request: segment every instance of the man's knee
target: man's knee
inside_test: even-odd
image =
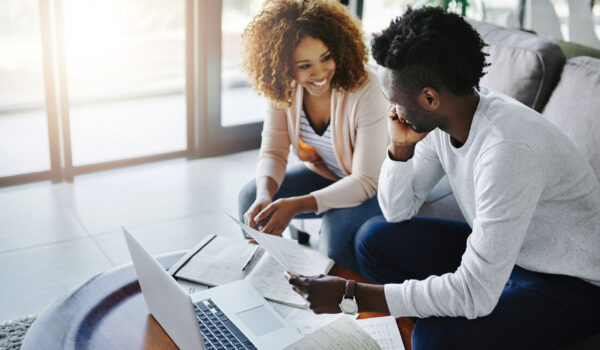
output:
[[[461,331],[461,327],[457,324],[461,321],[448,318],[430,317],[432,318],[420,319],[416,322],[412,335],[412,350],[418,350],[441,349],[468,349],[468,339],[465,339],[465,334]]]
[[[376,245],[381,241],[377,238],[385,231],[384,227],[387,222],[383,216],[376,216],[367,220],[358,230],[354,239],[354,245],[357,257],[360,260],[359,256],[367,260],[371,255],[369,252],[373,250]]]

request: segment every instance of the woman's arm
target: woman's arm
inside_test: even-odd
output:
[[[263,129],[261,134],[262,138],[257,167],[256,178],[258,182],[263,177],[269,177],[274,180],[278,188],[283,180],[285,174],[290,145],[291,143],[289,136],[286,113],[284,109],[279,107],[273,103],[271,103],[263,125]],[[261,185],[257,182],[257,189]]]
[[[348,94],[344,99],[343,111],[347,114],[340,120],[348,127],[353,129],[349,132],[354,132],[354,144],[347,135],[339,130],[343,125],[336,126],[336,142],[345,142],[344,149],[352,151],[352,167],[349,175],[322,189],[311,193],[316,199],[318,206],[318,214],[332,208],[355,207],[376,194],[380,169],[386,154],[386,149],[388,142],[388,136],[386,124],[386,117],[388,109],[388,104],[383,95],[376,77],[370,73],[368,82],[357,91]],[[341,155],[342,158],[349,155]]]
[[[254,202],[244,214],[244,223],[252,227],[257,228],[262,223],[255,220],[257,214],[271,204],[273,196],[277,191],[285,175],[290,142],[289,138],[286,114],[284,109],[280,108],[273,103],[271,103],[263,125],[261,146],[258,161],[256,175],[256,197]]]

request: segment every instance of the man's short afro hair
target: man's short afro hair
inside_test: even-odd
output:
[[[489,65],[485,63],[486,54],[482,50],[486,45],[473,27],[457,14],[449,13],[438,7],[426,7],[413,10],[410,6],[405,13],[391,22],[390,26],[380,33],[374,35],[371,44],[373,57],[378,64],[395,71],[394,80],[416,95],[423,87],[428,86],[439,89],[443,87],[456,95],[468,95],[472,93],[474,87],[478,87],[480,78],[484,75],[483,69]]]

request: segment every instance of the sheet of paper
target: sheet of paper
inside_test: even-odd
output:
[[[282,318],[287,319],[288,315],[289,315],[297,310],[303,311],[307,312],[308,310],[295,307],[275,302],[268,300],[269,303]]]
[[[300,309],[296,308],[287,312],[282,316],[294,326],[301,335],[307,335],[325,326],[341,317],[349,317],[355,319],[358,317],[358,313],[352,316],[341,313],[335,314],[315,314],[311,309]]]
[[[404,350],[404,347],[395,318],[391,316],[384,317],[377,317],[357,320],[358,325],[367,332],[370,336],[374,338],[382,350]]]
[[[297,321],[302,322],[310,322],[314,321],[319,322],[319,320],[327,320],[330,322],[342,316],[351,317],[355,319],[359,316],[358,315],[350,316],[341,313],[335,314],[315,314],[312,310],[308,309],[303,309],[290,306],[286,305],[280,303],[270,302],[274,309],[285,319],[293,323]]]
[[[316,275],[322,273],[311,263],[311,259],[305,254],[303,250],[297,242],[293,240],[260,232],[240,222],[232,216],[227,213],[225,213],[255,240],[276,260],[287,270],[295,274],[304,275]]]
[[[307,303],[300,295],[293,291],[292,287],[284,276],[285,270],[267,251],[263,256],[246,279],[264,298],[274,301],[292,305],[296,307],[306,307]]]
[[[248,261],[256,247],[243,241],[234,240],[217,236],[182,267],[176,274],[177,277],[211,285],[219,285],[245,278],[246,274],[251,270],[242,271],[243,265]]]
[[[301,339],[285,348],[287,350],[317,350],[321,349],[336,350],[363,350],[380,349],[376,341],[352,319],[348,317],[341,317],[327,325],[305,336]]]
[[[338,314],[334,315],[338,316],[333,319],[328,318],[324,319],[312,320],[298,320],[290,322],[296,329],[300,335],[305,336],[325,327],[336,319],[341,317],[345,317]]]

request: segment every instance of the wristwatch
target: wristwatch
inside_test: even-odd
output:
[[[347,280],[346,283],[345,293],[339,305],[342,312],[346,314],[354,314],[358,311],[358,307],[355,296],[357,283],[353,280]]]

